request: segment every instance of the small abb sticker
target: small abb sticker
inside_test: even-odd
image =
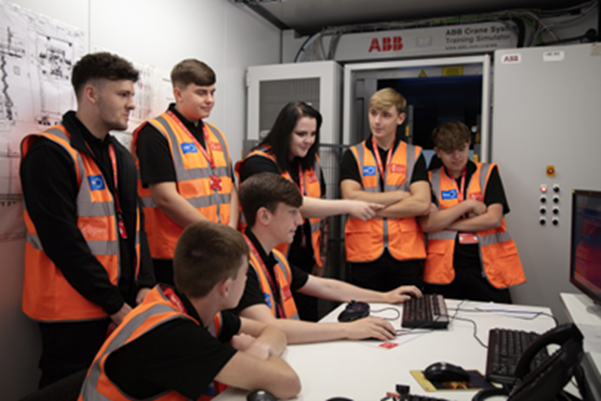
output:
[[[521,62],[521,54],[519,53],[515,53],[513,54],[506,54],[501,56],[501,63],[504,64],[516,64]]]
[[[401,164],[392,164],[391,163],[390,168],[391,173],[405,174],[406,168],[406,166]]]
[[[386,341],[379,345],[379,347],[385,348],[387,349],[391,349],[396,347],[400,344],[394,342],[388,341]]]
[[[219,143],[211,142],[210,144],[211,150],[216,151],[222,151],[222,148],[220,144]]]

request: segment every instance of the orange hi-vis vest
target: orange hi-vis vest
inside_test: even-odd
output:
[[[490,284],[499,289],[516,285],[525,282],[526,280],[516,246],[505,227],[505,220],[503,217],[501,227],[477,232],[478,242],[483,271]],[[427,234],[427,257],[424,269],[424,282],[438,284],[449,284],[455,279],[455,271],[453,265],[455,242],[457,231],[444,230]],[[455,180],[443,172],[443,167],[429,172],[432,190],[441,209],[451,208],[459,203]],[[473,174],[467,187],[466,199],[475,199],[483,202],[486,187],[491,173],[496,165],[484,163],[476,163],[477,168]]]
[[[209,220],[218,223],[228,224],[230,216],[230,206],[233,184],[230,172],[231,161],[228,144],[222,132],[212,124],[204,122],[209,138],[207,145],[207,152],[211,154],[214,162],[214,169],[199,148],[198,142],[189,135],[179,120],[167,112],[147,122],[164,135],[169,144],[177,181],[176,186],[178,193]],[[156,205],[148,188],[143,188],[141,179],[138,179],[138,190],[144,210],[147,236],[152,257],[156,259],[173,259],[175,245],[184,228],[174,222]],[[134,131],[133,146],[135,156],[139,132],[146,125],[144,124]],[[220,189],[214,188],[215,177],[220,181]],[[139,170],[139,161],[136,157],[136,164]]]
[[[368,262],[377,260],[383,253],[386,247],[395,259],[400,261],[426,258],[423,233],[415,217],[395,218],[373,218],[366,221],[349,216],[345,228],[345,241],[346,257],[348,262]],[[359,144],[350,148],[356,160],[362,179],[362,190],[374,193],[388,192],[398,190],[409,191],[412,176],[416,162],[421,153],[421,147],[407,144],[401,140],[394,150],[390,163],[384,174],[384,180],[385,187],[381,189],[380,174],[374,154],[378,149],[371,151],[366,147],[366,140]]]
[[[299,320],[297,309],[290,289],[290,285],[292,280],[292,274],[288,263],[285,256],[275,249],[272,252],[277,262],[274,267],[275,281],[274,286],[276,286],[275,290],[279,292],[280,299],[283,304],[278,306],[268,276],[269,272],[265,271],[264,264],[254,252],[250,252],[249,262],[255,271],[259,280],[265,301],[273,316],[278,317],[277,309],[283,310],[284,315],[279,318],[294,319]]]
[[[301,195],[313,198],[321,198],[322,194],[321,189],[321,167],[317,154],[314,167],[306,171],[303,171],[303,177],[299,177],[299,179],[303,178],[304,187],[304,191]],[[318,266],[322,266],[321,254],[320,250],[322,241],[321,222],[321,218],[315,217],[309,219],[311,230],[311,238],[314,254],[315,261]],[[269,151],[269,146],[265,146],[251,152],[246,158],[257,155],[270,159],[278,166],[276,157]],[[278,244],[276,248],[285,255],[289,256],[289,243]],[[293,179],[288,171],[279,171],[282,177],[294,183]],[[297,168],[296,165],[291,168]]]
[[[183,306],[175,304],[166,294],[169,289],[164,291],[158,284],[147,295],[142,303],[126,316],[123,321],[105,342],[97,354],[89,369],[77,401],[128,401],[134,399],[122,391],[106,374],[105,365],[107,359],[111,353],[132,342],[161,325],[176,319],[186,319],[200,325],[197,320],[181,310]],[[146,400],[177,401],[189,399],[176,391],[167,391]],[[207,329],[214,337],[218,338],[221,327],[221,314],[218,313]],[[198,400],[210,400],[212,397],[203,394]],[[176,302],[181,303],[178,297],[172,292],[172,296],[176,297]]]
[[[91,252],[106,270],[111,284],[117,285],[121,272],[120,267],[119,233],[114,199],[98,166],[91,155],[77,150],[71,146],[71,136],[63,125],[57,125],[40,134],[30,135],[24,138],[21,145],[22,161],[37,137],[43,137],[60,145],[71,155],[77,179],[79,190],[76,201],[77,209],[77,224]],[[61,272],[46,254],[34,225],[27,211],[27,199],[24,201],[24,219],[27,229],[25,259],[25,271],[22,302],[23,312],[31,318],[42,321],[72,321],[91,320],[104,318],[109,315],[98,305],[89,301],[70,285]],[[138,277],[140,265],[140,217],[138,212],[136,220],[135,249],[135,277]]]

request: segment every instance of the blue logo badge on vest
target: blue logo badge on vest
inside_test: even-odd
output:
[[[193,142],[189,142],[187,143],[183,143],[182,142],[181,147],[183,154],[190,153],[197,153],[198,151],[197,147],[196,146]]]
[[[271,309],[272,308],[271,297],[268,293],[263,293],[265,301],[268,307],[269,308]]]
[[[87,177],[89,182],[90,189],[93,190],[104,190],[106,187],[102,175],[99,175],[95,176],[91,175]]]
[[[375,176],[376,174],[376,167],[374,166],[364,166],[363,169],[363,176]]]
[[[457,199],[458,195],[457,194],[457,190],[455,189],[454,189],[447,191],[443,191],[441,192],[442,200],[444,200]]]

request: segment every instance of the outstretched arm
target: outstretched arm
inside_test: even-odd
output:
[[[395,330],[389,322],[379,318],[370,317],[346,323],[318,323],[288,319],[278,319],[273,316],[268,308],[265,304],[256,304],[246,308],[240,312],[240,316],[260,321],[277,327],[283,331],[286,335],[290,344],[309,343],[331,341],[345,339],[355,340],[369,338],[376,338],[383,341],[395,338]]]
[[[230,215],[229,222],[227,222],[228,225],[236,230],[238,229],[238,224],[240,211],[238,194],[234,183],[232,183],[232,188],[230,206]]]
[[[416,286],[401,286],[389,292],[380,292],[362,288],[339,280],[317,277],[310,275],[307,282],[298,292],[324,299],[342,302],[350,302],[351,300],[367,302],[373,302],[397,304],[402,303],[412,297],[422,297],[421,291]]]
[[[325,217],[342,214],[349,214],[355,217],[365,220],[374,217],[378,211],[385,207],[381,204],[356,200],[343,199],[341,200],[332,200],[317,198],[305,197],[303,199],[303,204],[300,209],[301,213],[304,218],[319,217]]]

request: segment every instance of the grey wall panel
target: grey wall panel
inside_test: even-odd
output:
[[[511,210],[506,220],[508,228],[517,244],[529,282],[512,290],[515,303],[550,306],[561,321],[566,319],[559,298],[559,292],[578,292],[568,280],[571,194],[572,189],[601,189],[601,66],[600,47],[591,44],[546,48],[535,48],[495,51],[494,69],[492,151],[492,161],[498,163]],[[551,190],[547,194],[547,225],[539,225],[541,201],[540,184],[546,184]],[[552,203],[554,183],[560,185],[559,204]],[[558,226],[551,224],[553,206],[559,207]],[[546,170],[547,165],[555,165],[556,177],[547,177]],[[504,63],[509,60],[520,61]]]

